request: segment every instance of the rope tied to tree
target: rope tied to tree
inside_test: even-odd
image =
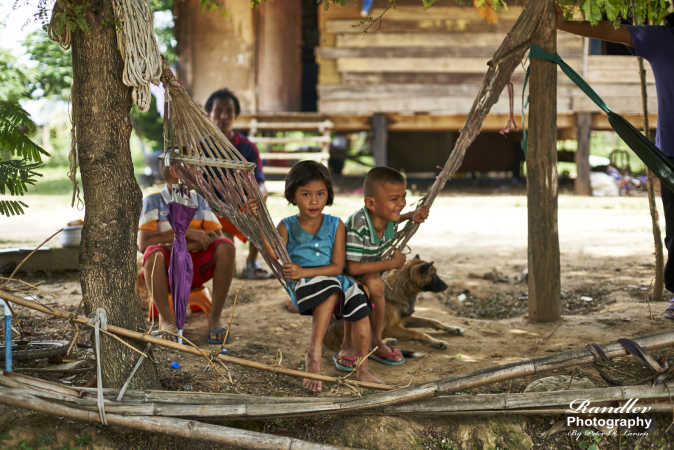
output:
[[[132,100],[142,112],[147,112],[151,104],[151,96],[149,83],[159,84],[162,68],[162,58],[154,36],[153,17],[149,3],[145,0],[112,0],[113,8],[118,24],[115,28],[117,36],[118,49],[124,61],[124,68],[122,80],[125,85],[133,88],[132,93]]]
[[[100,339],[100,329],[107,330],[107,316],[106,311],[102,308],[97,308],[93,320],[95,335],[95,346],[97,370],[97,402],[100,419],[103,424],[107,426],[107,420],[105,415],[104,398],[102,380],[101,360]]]

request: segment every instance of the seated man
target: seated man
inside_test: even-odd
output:
[[[186,233],[187,248],[191,255],[193,263],[193,273],[192,288],[198,287],[213,277],[213,303],[208,320],[209,328],[208,343],[213,344],[222,344],[227,329],[221,325],[220,316],[231,283],[234,266],[234,248],[232,240],[222,235],[220,223],[203,198],[195,193],[191,193],[199,205]],[[143,254],[143,265],[147,287],[153,298],[159,314],[159,331],[176,332],[175,317],[171,310],[168,300],[168,269],[170,261],[170,250],[175,237],[168,219],[168,204],[171,198],[171,185],[179,181],[173,168],[164,168],[162,175],[166,181],[166,185],[160,193],[151,194],[143,199],[143,206],[139,225],[138,248]],[[162,337],[169,340],[176,340],[171,333],[162,333]]]

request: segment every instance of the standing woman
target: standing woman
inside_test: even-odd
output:
[[[240,133],[233,130],[234,121],[241,111],[239,101],[235,94],[227,88],[223,88],[212,93],[206,101],[205,109],[210,119],[223,133],[242,155],[245,159],[256,164],[254,175],[265,202],[267,198],[267,192],[264,182],[264,175],[262,169],[262,163],[258,148],[244,136]],[[251,243],[245,267],[242,272],[242,277],[249,279],[269,279],[272,275],[260,266],[257,260],[259,250]],[[218,217],[225,234],[231,237],[236,237],[244,243],[248,241],[246,237],[229,221],[224,217]]]

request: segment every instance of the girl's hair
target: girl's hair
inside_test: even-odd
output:
[[[670,13],[665,17],[664,24],[667,26],[674,28],[674,13]]]
[[[215,100],[220,99],[231,99],[233,103],[235,112],[235,116],[239,116],[241,110],[239,101],[235,94],[231,90],[224,88],[213,92],[208,98],[206,102],[204,107],[207,113],[210,114],[213,108]]]
[[[323,181],[328,192],[328,197],[326,205],[332,205],[334,198],[334,192],[331,178],[328,169],[323,165],[314,161],[308,160],[297,162],[292,168],[285,179],[285,197],[291,204],[295,204],[295,196],[297,189],[307,184],[312,181]]]

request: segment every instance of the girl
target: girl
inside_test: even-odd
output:
[[[284,266],[284,276],[295,281],[293,300],[301,314],[313,316],[311,340],[305,359],[306,371],[319,374],[323,342],[333,311],[352,324],[351,342],[346,344],[358,359],[368,354],[370,340],[370,326],[368,317],[371,311],[367,296],[354,281],[343,275],[345,260],[345,226],[339,218],[322,213],[325,206],[332,204],[334,196],[331,179],[326,167],[314,161],[302,161],[293,166],[286,179],[285,186],[285,198],[299,209],[299,213],[281,220],[277,228],[293,262]],[[342,351],[334,357],[337,366],[350,371],[356,359]],[[364,381],[381,382],[367,370],[367,358],[356,371],[357,378]],[[322,390],[322,382],[311,379],[304,379],[304,386],[315,393]]]

